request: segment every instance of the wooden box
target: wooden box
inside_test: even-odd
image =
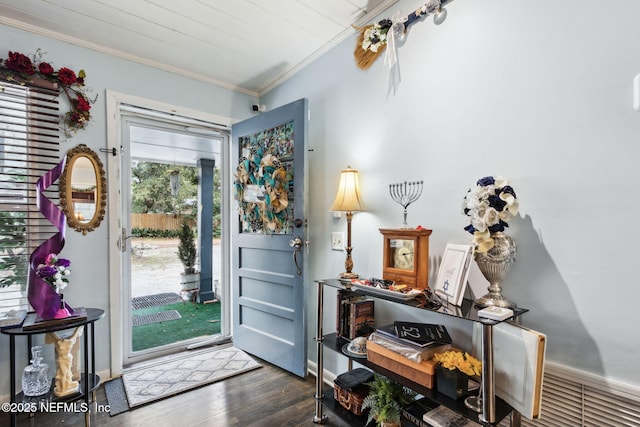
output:
[[[430,389],[435,388],[435,369],[436,363],[431,360],[423,361],[420,363],[415,362],[397,353],[371,341],[367,341],[367,359],[371,362],[409,379]]]

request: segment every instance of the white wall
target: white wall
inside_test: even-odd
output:
[[[255,98],[100,53],[6,26],[0,25],[0,58],[7,58],[8,51],[20,52],[30,56],[39,48],[47,53],[44,60],[52,63],[55,68],[65,66],[77,71],[84,69],[87,75],[86,86],[93,89],[89,96],[99,96],[91,111],[93,119],[87,129],[79,132],[71,139],[62,143],[62,153],[82,142],[98,153],[106,169],[107,158],[105,153],[100,153],[100,148],[106,148],[106,125],[105,94],[107,89],[122,93],[221,116],[239,119],[251,116],[251,104],[257,102]],[[108,371],[110,364],[109,295],[108,256],[108,225],[109,219],[108,214],[99,228],[85,236],[71,229],[67,229],[67,237],[63,255],[72,261],[71,283],[65,290],[65,299],[73,306],[94,307],[104,309],[107,313],[106,317],[96,323],[96,371]],[[0,348],[0,400],[9,394],[9,354],[8,337],[0,336],[4,343]],[[17,339],[17,346],[20,353],[17,361],[19,370],[18,379],[27,359],[25,352],[26,340]],[[50,366],[55,366],[52,351],[48,354]]]
[[[355,215],[353,224],[354,270],[365,276],[381,276],[382,240],[377,228],[400,226],[402,209],[388,196],[388,183],[425,179],[424,195],[409,209],[409,222],[433,229],[430,253],[440,255],[447,242],[468,242],[460,203],[468,188],[480,177],[494,173],[510,179],[520,199],[521,214],[511,222],[508,232],[518,243],[518,258],[504,284],[506,296],[532,311],[522,318],[525,325],[548,334],[548,360],[640,387],[640,372],[636,369],[640,339],[636,306],[640,297],[635,264],[639,258],[637,217],[640,205],[638,161],[640,154],[640,112],[632,111],[632,80],[640,71],[640,2],[622,0],[605,7],[595,0],[543,3],[518,0],[468,1],[456,0],[449,4],[447,21],[437,27],[431,19],[415,23],[399,53],[402,81],[395,94],[388,90],[388,73],[380,57],[367,72],[355,67],[353,57],[355,35],[261,99],[268,109],[302,97],[308,97],[312,116],[309,124],[310,166],[311,279],[334,277],[343,269],[344,253],[330,251],[330,232],[345,230],[345,219],[335,220],[328,210],[336,191],[339,171],[348,165],[360,170],[360,182],[368,212]],[[416,1],[402,0],[380,18],[400,10],[407,14],[418,5]],[[315,313],[315,288],[309,284],[309,313]],[[390,319],[399,315],[389,306],[382,314]],[[327,354],[326,366],[330,369],[340,363]],[[332,313],[326,316],[325,331],[334,326]],[[310,358],[315,359],[315,344],[309,345]],[[465,333],[464,326],[455,326],[456,333]],[[310,318],[309,333],[313,337],[314,323]],[[401,316],[415,316],[414,310]]]

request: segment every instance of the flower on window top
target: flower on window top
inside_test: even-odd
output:
[[[70,274],[69,268],[71,263],[68,259],[60,258],[54,252],[47,255],[44,264],[37,265],[36,274],[46,282],[59,294],[66,287],[69,282],[68,277]]]
[[[476,252],[485,253],[495,245],[491,233],[502,232],[508,226],[508,222],[513,216],[517,215],[519,207],[515,191],[506,180],[497,177],[487,176],[478,180],[475,187],[468,190],[463,202],[463,213],[470,218],[470,223],[464,229],[473,235],[476,246]]]
[[[9,52],[8,58],[4,60],[0,59],[0,73],[6,80],[18,83],[23,85],[33,81],[34,75],[53,83],[57,83],[68,99],[70,104],[70,110],[62,116],[65,134],[68,138],[79,129],[84,129],[89,122],[91,117],[90,113],[91,105],[96,101],[87,96],[84,81],[86,77],[85,71],[81,70],[77,73],[69,68],[61,67],[57,72],[50,63],[41,61],[43,53],[39,48],[32,59],[25,55],[17,52]]]

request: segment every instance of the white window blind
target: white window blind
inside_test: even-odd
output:
[[[59,119],[58,92],[45,89],[26,86],[0,81],[0,313],[15,309],[25,309],[29,307],[26,295],[29,257],[35,248],[54,234],[57,230],[41,213],[36,204],[36,182],[45,173],[54,167],[60,161],[59,144]],[[59,198],[57,183],[48,188],[46,196],[57,204]]]

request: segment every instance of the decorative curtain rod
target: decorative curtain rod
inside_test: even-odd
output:
[[[360,33],[354,53],[355,61],[357,66],[362,69],[368,69],[388,45],[386,62],[387,61],[389,68],[393,67],[397,61],[395,39],[404,39],[408,26],[414,23],[418,20],[432,14],[437,15],[441,13],[441,7],[452,0],[431,0],[426,3],[407,16],[403,16],[400,12],[396,12],[391,18],[387,18],[368,26],[357,28]]]

